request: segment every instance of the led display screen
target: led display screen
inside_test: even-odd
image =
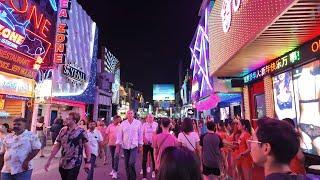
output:
[[[173,84],[154,84],[153,87],[153,100],[156,101],[175,100],[175,88]]]
[[[298,126],[302,136],[303,140],[302,147],[306,152],[314,154],[320,155],[320,111],[319,113],[320,105],[320,61],[318,60],[298,68],[293,71],[293,78],[295,98],[296,106],[297,118]]]
[[[295,108],[294,93],[292,77],[292,73],[289,71],[280,74],[274,77],[273,78],[273,89],[274,93],[275,111],[278,119],[290,118],[294,120],[296,120],[296,113]]]

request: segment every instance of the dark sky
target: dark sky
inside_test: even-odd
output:
[[[202,0],[129,0],[78,0],[84,7],[102,31],[104,41],[107,47],[121,62],[121,81],[132,82],[136,90],[140,90],[144,93],[146,100],[150,101],[152,98],[152,85],[156,83],[175,83],[177,88],[178,82],[178,64],[181,59],[184,65],[184,69],[187,69],[190,63],[190,55],[189,46],[197,26],[199,19],[198,13]]]

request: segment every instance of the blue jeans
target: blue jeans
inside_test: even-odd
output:
[[[135,164],[136,158],[138,151],[138,149],[136,148],[132,149],[123,149],[125,158],[125,165],[127,177],[127,180],[136,180],[136,175]]]
[[[93,180],[94,171],[96,159],[96,156],[93,154],[91,154],[91,160],[90,158],[91,162],[90,161],[91,165],[91,168],[88,173],[87,180]],[[85,159],[85,162],[87,162],[87,159]]]
[[[119,157],[119,153],[118,155],[115,154],[116,146],[109,146],[112,160],[112,167],[114,171],[118,172]]]
[[[32,170],[27,170],[29,171],[25,171],[17,174],[12,175],[9,173],[1,173],[1,180],[31,180]]]

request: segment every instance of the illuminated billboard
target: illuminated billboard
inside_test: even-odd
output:
[[[156,101],[167,101],[167,100],[171,101],[175,100],[175,89],[174,84],[154,84],[153,87],[153,100]]]
[[[114,81],[112,84],[112,103],[115,104],[119,104],[119,100],[120,96],[119,94],[120,88],[120,63],[118,59],[108,50],[105,47],[105,60],[104,65],[105,65],[104,69],[105,71],[113,74],[114,76]]]
[[[54,61],[56,65],[56,68],[53,73],[53,81],[54,79],[52,94],[54,96],[77,96],[83,94],[90,84],[90,79],[96,75],[92,71],[94,51],[94,46],[96,30],[96,25],[77,1],[60,0],[60,5],[58,11],[58,15]]]
[[[57,18],[57,14],[53,7],[54,3],[47,1],[24,0],[24,1],[5,0],[0,2],[0,69],[6,72],[30,78],[34,78],[36,74],[33,69],[37,70],[42,66],[52,66],[52,56],[53,47],[51,42],[53,42],[55,37],[55,23]]]

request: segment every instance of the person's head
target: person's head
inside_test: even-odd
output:
[[[221,121],[219,122],[217,127],[219,131],[225,131],[225,125],[223,121]]]
[[[194,131],[195,130],[198,128],[198,124],[196,119],[192,119],[193,127]]]
[[[251,147],[251,155],[254,161],[257,165],[264,166],[267,161],[269,165],[274,163],[286,165],[290,163],[291,159],[295,156],[299,149],[300,145],[299,135],[291,125],[286,122],[274,119],[269,118],[259,119],[257,123],[258,126],[252,136],[252,140],[248,141]]]
[[[97,124],[95,121],[89,121],[88,128],[91,132],[92,131],[96,128]]]
[[[9,127],[10,129],[9,124],[5,123],[3,123],[0,127],[0,132],[4,133],[8,133],[9,131]]]
[[[148,114],[146,118],[146,122],[151,123],[154,121],[154,117],[153,114]]]
[[[294,121],[290,118],[286,118],[282,120],[288,123],[294,127],[295,129],[295,125]]]
[[[195,153],[184,147],[169,147],[164,150],[164,151],[161,157],[160,167],[159,169],[158,180],[202,180],[202,177],[200,169],[200,163]]]
[[[211,131],[215,132],[216,130],[216,126],[214,122],[212,121],[210,121],[206,123],[207,127],[208,130]]]
[[[162,118],[161,123],[161,127],[164,129],[170,129],[171,124],[171,120],[168,118]]]
[[[63,119],[61,118],[57,118],[56,120],[55,118],[54,124],[57,124],[62,125],[63,123]]]
[[[126,116],[128,120],[133,120],[134,118],[134,114],[133,110],[129,110],[128,112],[127,110]]]
[[[78,113],[72,112],[70,113],[69,114],[67,118],[66,118],[64,123],[65,125],[71,127],[69,126],[73,126],[77,124],[80,120],[80,114]],[[84,124],[86,123],[84,122],[83,122]]]
[[[44,123],[44,117],[39,117],[37,121],[39,122],[37,123]]]
[[[113,118],[113,123],[114,125],[118,125],[121,121],[121,117],[119,115],[115,115]]]
[[[189,133],[193,131],[194,130],[193,127],[193,123],[192,119],[188,118],[186,118],[183,120],[182,127],[182,131],[185,133]]]
[[[20,134],[24,132],[27,127],[28,121],[24,118],[16,118],[18,119],[14,119],[13,124],[13,130],[16,134]]]
[[[251,125],[249,120],[246,120],[242,119],[241,119],[239,124],[238,122],[238,129],[242,131],[245,131],[251,134],[252,134],[251,129]]]

